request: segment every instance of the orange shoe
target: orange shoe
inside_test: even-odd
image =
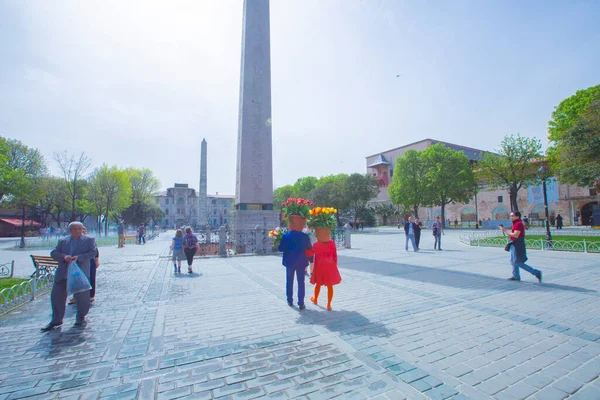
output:
[[[331,311],[332,309],[331,305],[328,305],[327,307],[327,311]]]
[[[313,304],[317,305],[317,299],[316,299],[313,297],[312,296],[310,300]]]

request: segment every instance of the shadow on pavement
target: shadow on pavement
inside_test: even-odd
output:
[[[338,256],[339,268],[372,273],[387,276],[392,276],[414,281],[464,289],[484,289],[493,291],[522,290],[536,291],[545,289],[571,291],[585,293],[596,293],[598,291],[584,288],[550,283],[534,284],[529,284],[522,282],[510,282],[505,279],[462,271],[448,270],[440,268],[428,267],[362,258],[345,256]],[[507,264],[507,274],[510,274],[511,266]]]
[[[86,328],[72,326],[65,329],[64,325],[46,333],[42,333],[42,337],[38,343],[29,349],[29,351],[38,351],[44,353],[46,356],[51,358],[60,355],[61,351],[66,348],[80,345],[87,341]]]
[[[355,311],[338,310],[326,311],[323,307],[323,311],[307,309],[299,312],[299,316],[297,322],[304,325],[320,325],[331,331],[341,334],[352,334],[361,336],[380,337],[389,337],[397,331],[388,329],[385,324],[372,321],[360,313]]]

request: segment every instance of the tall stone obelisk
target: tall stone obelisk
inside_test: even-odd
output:
[[[271,123],[271,81],[270,58],[270,27],[269,0],[245,0],[243,14],[242,47],[238,133],[235,208],[233,224],[235,230],[252,229],[256,227],[274,228],[279,225],[279,213],[273,210],[272,138]]]
[[[199,228],[204,229],[208,223],[207,196],[207,143],[204,138],[201,143],[200,168],[200,172],[199,191],[198,196],[199,200],[198,209],[198,218]]]

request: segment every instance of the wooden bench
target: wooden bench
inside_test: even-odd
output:
[[[58,266],[58,262],[51,257],[50,256],[30,255],[36,271],[31,275],[32,279],[34,276],[38,277],[41,275],[49,274],[53,274]]]
[[[129,241],[133,240],[135,243],[137,240],[137,236],[135,235],[125,235],[124,237],[124,241],[126,244],[129,239]]]

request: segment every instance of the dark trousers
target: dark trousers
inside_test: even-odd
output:
[[[417,248],[420,248],[419,243],[420,245],[421,232],[415,232],[415,241]]]
[[[95,297],[96,285],[96,266],[95,261],[96,260],[92,259],[90,265],[90,282],[91,288],[90,293],[90,297]]]
[[[290,268],[286,267],[286,294],[288,303],[293,303],[293,294],[294,274],[296,277],[298,288],[298,306],[304,305],[305,289],[305,267],[294,268]]]
[[[187,261],[188,266],[191,266],[193,262],[193,258],[196,252],[196,248],[195,247],[193,248],[185,248],[184,251]]]
[[[51,294],[52,318],[52,323],[57,324],[62,324],[65,313],[67,297],[67,279],[62,279],[64,280],[54,282]],[[88,314],[90,306],[90,291],[86,291],[88,290],[74,294],[73,296],[76,302],[77,312],[76,319],[82,319]]]
[[[144,245],[145,243],[145,235],[139,235],[138,242],[138,244],[142,244],[142,241]]]

